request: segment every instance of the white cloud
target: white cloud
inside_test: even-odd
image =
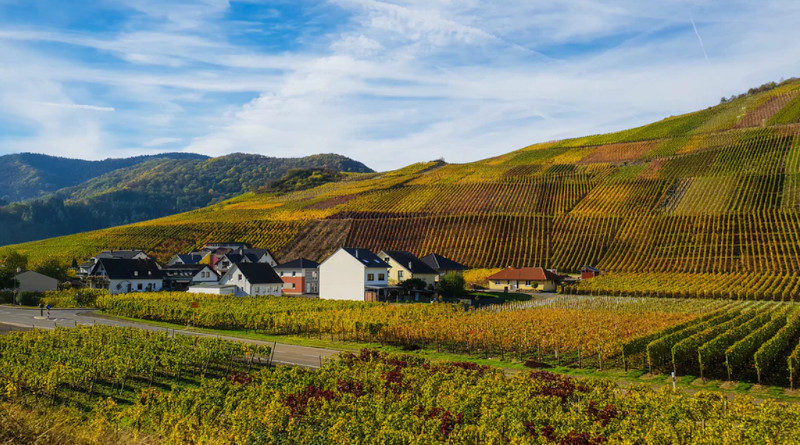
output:
[[[329,31],[300,37],[283,51],[229,38],[227,1],[175,2],[127,0],[127,6],[139,12],[118,32],[93,33],[31,26],[0,29],[0,111],[34,123],[35,136],[0,139],[0,151],[53,151],[60,134],[72,153],[87,157],[103,156],[111,149],[130,152],[189,142],[184,149],[215,155],[243,151],[284,157],[331,151],[351,156],[377,169],[397,168],[409,162],[440,157],[456,162],[481,159],[539,141],[626,128],[711,105],[720,97],[800,72],[800,48],[785,44],[799,38],[800,3],[786,1],[724,2],[601,0],[514,2],[463,0],[332,0],[328,3],[351,17],[343,23],[326,23]],[[40,51],[39,46],[50,43],[94,52],[116,63],[96,63]],[[234,23],[258,29],[258,17],[244,17]],[[708,61],[697,42],[701,34]],[[271,20],[281,12],[271,11]]]

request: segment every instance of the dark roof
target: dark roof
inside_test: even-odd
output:
[[[342,249],[358,260],[360,262],[367,267],[382,267],[389,268],[390,266],[378,257],[378,256],[368,249],[343,247]]]
[[[232,253],[228,253],[224,256],[232,263],[237,264],[241,262],[244,258],[244,256],[240,254]]]
[[[263,256],[268,253],[269,253],[267,249],[257,248],[243,248],[245,249],[241,249],[241,253],[245,255],[255,255],[259,257]]]
[[[467,270],[468,267],[455,261],[441,255],[434,253],[432,253],[424,257],[420,260],[430,267],[438,271],[443,270]]]
[[[238,263],[236,266],[251,284],[283,283],[282,279],[278,276],[270,265],[265,263]]]
[[[190,264],[190,265],[199,263],[202,259],[204,255],[198,254],[191,253],[187,254],[178,254],[177,257],[186,264]]]
[[[490,280],[520,280],[543,281],[559,281],[562,277],[541,267],[534,267],[514,268],[510,267],[487,277]]]
[[[95,266],[89,274],[95,275],[97,270],[101,265],[110,279],[141,279],[150,278],[161,279],[164,275],[155,260],[150,259],[146,260],[141,260],[113,258],[100,258]]]
[[[412,274],[434,274],[438,273],[434,269],[409,252],[397,250],[386,250],[381,251],[398,263],[403,267],[407,268]]]
[[[253,253],[244,253],[242,256],[247,259],[251,262],[255,263],[259,262],[260,259],[262,255],[257,254]]]
[[[213,272],[216,276],[216,272],[207,265],[203,264],[178,264],[162,268],[162,271],[166,277],[192,277],[197,274],[201,270],[206,268]]]
[[[303,258],[293,260],[279,265],[274,268],[276,269],[295,269],[318,268],[320,264],[315,261]]]
[[[131,259],[137,255],[145,252],[139,250],[112,250],[108,251],[103,251],[96,255],[95,258],[108,258],[127,259]]]
[[[581,270],[589,270],[595,272],[601,272],[600,270],[595,268],[591,266],[582,266]]]

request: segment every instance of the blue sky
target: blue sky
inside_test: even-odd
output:
[[[198,1],[114,0],[74,2],[68,1],[0,0],[0,154],[28,151],[92,159],[185,150],[212,155],[246,151],[273,156],[298,156],[323,152],[343,153],[381,170],[441,157],[451,163],[476,160],[542,141],[622,129],[716,104],[720,98],[768,81],[800,75],[800,2],[794,1],[490,1],[466,0]]]

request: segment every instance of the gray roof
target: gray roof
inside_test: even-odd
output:
[[[303,258],[293,260],[279,265],[274,268],[276,269],[311,269],[319,267],[319,263],[315,261]]]
[[[467,270],[468,267],[441,255],[434,253],[432,253],[424,257],[420,260],[435,270]]]
[[[109,251],[103,251],[96,255],[95,258],[107,258],[128,259],[132,259],[136,256],[140,254],[145,253],[141,250],[111,250]]]
[[[235,265],[239,270],[251,284],[260,284],[283,283],[282,279],[277,274],[269,264],[263,263],[239,263]]]
[[[342,249],[358,260],[360,262],[367,267],[374,267],[389,268],[390,266],[378,257],[378,256],[368,249],[343,247]]]
[[[394,250],[386,250],[381,251],[398,263],[403,267],[408,269],[413,274],[436,274],[436,271],[411,253],[406,251]]]

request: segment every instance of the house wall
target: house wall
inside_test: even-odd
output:
[[[350,300],[363,301],[366,281],[366,267],[344,250],[338,250],[323,262],[319,268],[319,294],[321,299]]]
[[[187,291],[189,293],[209,294],[222,295],[234,295],[237,289],[233,286],[224,288],[216,287],[212,288],[196,286],[190,286]]]
[[[522,291],[540,291],[551,292],[556,290],[556,284],[552,281],[537,281],[515,280],[489,280],[489,290],[503,291],[507,288],[509,291],[513,291],[517,290]]]
[[[134,279],[124,280],[110,279],[108,290],[110,294],[126,293],[131,292],[147,292],[160,291],[163,286],[163,280],[149,278],[151,279]],[[128,285],[130,285],[130,289],[129,291]],[[139,287],[141,284],[141,290]]]
[[[595,277],[596,275],[597,274],[593,271],[589,270],[583,270],[585,271],[581,271],[581,279],[590,279]]]
[[[385,287],[388,286],[388,281],[389,269],[381,267],[382,268],[365,268],[364,277],[363,275],[365,286]]]
[[[202,269],[192,278],[191,283],[217,282],[219,278],[214,272],[209,269]]]
[[[276,272],[284,282],[284,293],[294,294],[311,293],[319,293],[319,270],[316,268],[304,268],[290,269],[286,269],[276,269]],[[293,290],[291,284],[295,285]]]
[[[23,272],[23,273],[16,275],[15,278],[18,282],[18,290],[21,292],[41,292],[53,290],[57,290],[58,286],[58,280],[47,276],[36,273]]]
[[[289,294],[301,294],[305,292],[305,288],[306,282],[304,276],[283,276],[281,278],[283,282],[283,292]]]

